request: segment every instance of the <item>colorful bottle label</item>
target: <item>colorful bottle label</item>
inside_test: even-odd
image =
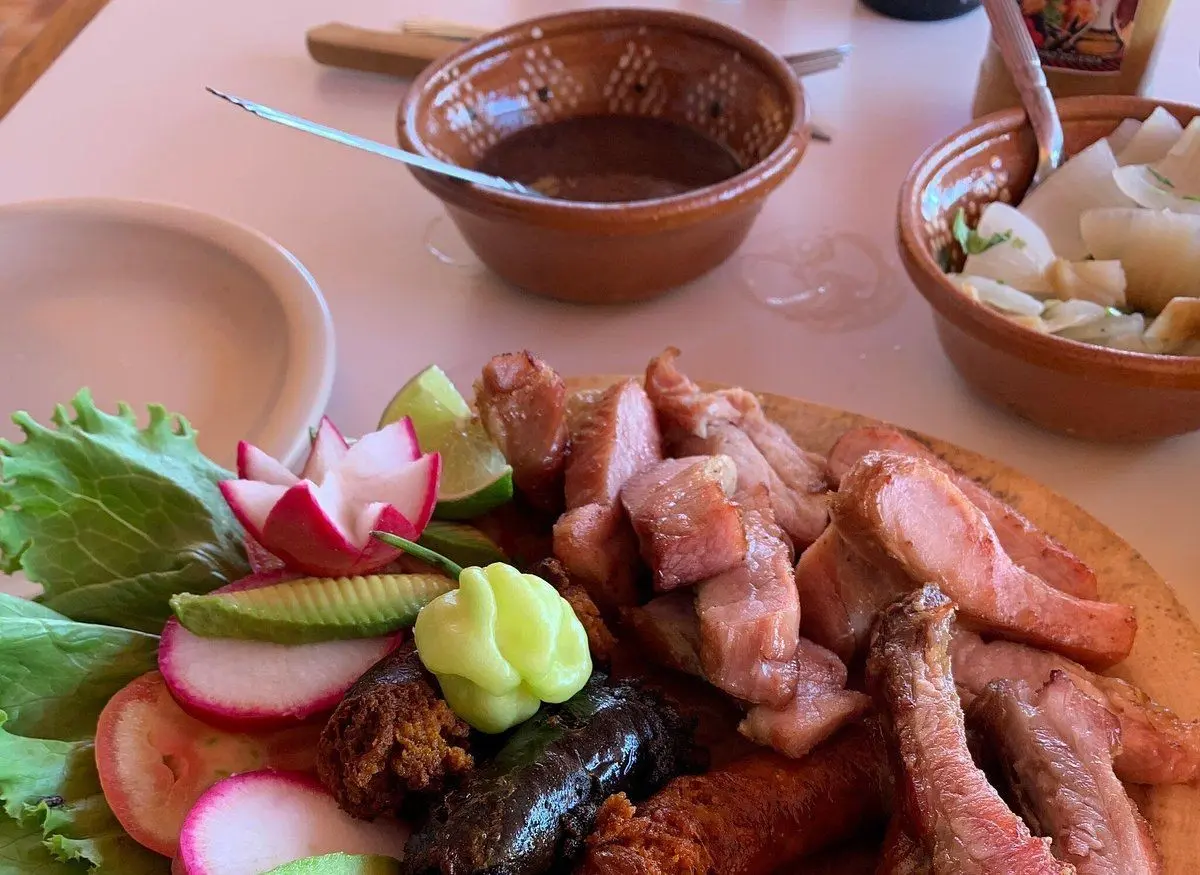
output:
[[[1045,67],[1082,73],[1099,74],[1115,74],[1120,72],[1132,31],[1139,0],[1013,0],[1020,5],[1025,21]]]

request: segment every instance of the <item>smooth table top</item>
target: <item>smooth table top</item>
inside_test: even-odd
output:
[[[814,120],[834,135],[833,144],[813,144],[797,173],[771,200],[741,253],[707,278],[654,303],[618,308],[581,308],[535,299],[500,285],[470,258],[435,201],[398,165],[255,120],[203,93],[207,84],[376,139],[394,142],[394,117],[405,83],[319,67],[305,55],[304,31],[329,20],[383,28],[423,15],[490,27],[548,11],[596,4],[526,0],[293,0],[283,3],[112,1],[0,125],[0,201],[79,195],[144,198],[181,203],[253,225],[289,248],[309,267],[326,293],[338,333],[339,362],[330,414],[347,434],[366,430],[401,382],[429,362],[438,362],[465,388],[491,353],[528,347],[566,374],[636,372],[668,343],[682,347],[688,373],[866,413],[942,437],[1009,463],[1073,499],[1124,536],[1169,580],[1196,617],[1200,617],[1200,434],[1144,447],[1099,446],[1049,435],[980,403],[967,393],[936,344],[928,308],[902,272],[893,240],[896,193],[909,165],[926,146],[965,123],[988,30],[982,9],[952,22],[917,24],[888,20],[845,0],[766,0],[646,3],[709,14],[754,33],[780,51],[793,52],[852,42],[857,50],[842,70],[808,80]],[[1168,99],[1200,101],[1200,2],[1176,0],[1151,93]]]

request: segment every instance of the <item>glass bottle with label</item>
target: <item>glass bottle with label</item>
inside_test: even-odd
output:
[[[1019,5],[1038,51],[1050,89],[1056,98],[1089,94],[1140,94],[1145,86],[1171,0],[1010,0]],[[982,64],[973,109],[973,118],[1020,104],[1020,99],[995,42],[990,42]]]

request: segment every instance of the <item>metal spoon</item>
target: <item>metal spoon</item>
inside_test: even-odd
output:
[[[1028,191],[1033,190],[1061,165],[1064,159],[1064,136],[1062,126],[1036,49],[1017,4],[1011,0],[983,0],[992,27],[993,37],[1021,98],[1023,106],[1033,128],[1039,151],[1037,167]]]
[[[295,116],[206,86],[208,92],[245,110],[260,118],[361,150],[402,162],[432,172],[487,187],[528,196],[543,197],[541,193],[522,184],[393,147]]]

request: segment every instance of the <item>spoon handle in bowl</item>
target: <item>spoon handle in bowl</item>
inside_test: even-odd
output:
[[[1036,136],[1039,152],[1039,160],[1031,188],[1041,183],[1046,177],[1060,166],[1063,160],[1064,138],[1062,127],[1036,48],[1030,35],[1017,0],[983,0],[992,27],[993,37],[1019,94]]]

